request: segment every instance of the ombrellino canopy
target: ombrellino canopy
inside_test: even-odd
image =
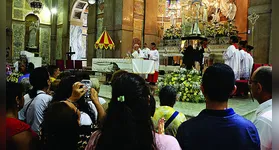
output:
[[[96,40],[95,47],[97,49],[104,49],[108,50],[106,49],[111,49],[111,50],[115,48],[115,45],[113,41],[109,35],[106,30],[101,34],[101,35],[97,41]]]

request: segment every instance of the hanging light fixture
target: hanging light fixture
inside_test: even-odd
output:
[[[40,13],[43,7],[43,5],[41,1],[39,0],[30,0],[29,2],[30,4],[31,9],[32,7],[33,13]]]

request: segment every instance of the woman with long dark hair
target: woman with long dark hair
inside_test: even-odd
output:
[[[125,73],[116,79],[112,84],[112,98],[109,105],[106,116],[101,129],[93,133],[87,145],[86,150],[108,150],[112,149],[131,150],[154,150],[156,149],[161,150],[165,149],[167,150],[174,149],[172,150],[181,149],[176,139],[173,137],[165,135],[160,135],[154,132],[154,130],[151,118],[150,95],[150,91],[143,78],[135,74],[129,73]]]
[[[79,136],[78,131],[79,127],[79,123],[78,123],[80,115],[78,110],[77,108],[76,110],[74,105],[66,101],[64,102],[57,102],[51,103],[47,109],[46,110],[44,116],[44,120],[42,124],[41,136],[42,138],[42,149],[45,150],[60,150],[64,149],[71,150],[77,150],[78,148],[78,144]]]

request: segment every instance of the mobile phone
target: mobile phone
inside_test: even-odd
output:
[[[85,79],[80,82],[83,84],[85,84],[83,85],[87,87],[87,92],[85,94],[85,98],[90,98],[90,94],[91,96],[90,91],[92,82],[89,80],[85,80]]]

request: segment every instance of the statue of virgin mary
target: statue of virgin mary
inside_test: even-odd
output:
[[[29,36],[28,47],[31,48],[37,48],[36,42],[37,34],[38,26],[37,22],[32,22],[29,28]]]

